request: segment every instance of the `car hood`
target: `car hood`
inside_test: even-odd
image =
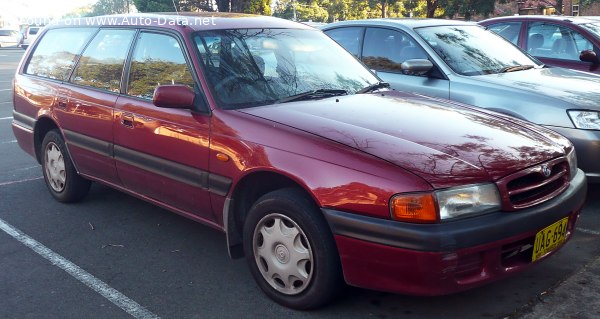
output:
[[[542,134],[493,115],[483,113],[448,102],[425,97],[408,95],[390,91],[384,94],[360,94],[319,100],[286,103],[239,110],[242,112],[302,130],[362,151],[397,165],[423,178],[436,188],[450,187],[467,183],[476,183],[496,180],[515,171],[565,154],[563,148]]]
[[[600,76],[589,73],[561,68],[551,68],[532,69],[498,74],[492,74],[477,76],[477,79],[489,83],[531,92],[537,95],[543,95],[559,99],[571,104],[576,107],[584,107],[594,109],[598,109],[600,105]]]

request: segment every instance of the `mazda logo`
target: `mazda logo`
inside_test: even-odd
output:
[[[541,173],[545,176],[543,177],[548,177],[550,176],[552,172],[550,168],[546,165],[542,165],[541,168]]]

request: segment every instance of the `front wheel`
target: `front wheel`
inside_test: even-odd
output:
[[[45,136],[42,143],[42,165],[44,178],[48,189],[54,198],[61,202],[74,202],[80,200],[88,193],[91,182],[79,176],[66,150],[66,146],[62,137],[58,130],[51,130]]]
[[[319,307],[332,300],[338,293],[343,283],[338,253],[330,230],[324,218],[314,203],[302,191],[295,189],[282,189],[264,195],[250,209],[244,225],[244,250],[252,275],[264,292],[275,301],[287,307],[298,309],[307,309]]]

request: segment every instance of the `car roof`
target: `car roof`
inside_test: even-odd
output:
[[[477,25],[472,22],[444,19],[416,18],[386,18],[384,19],[377,19],[355,20],[338,22],[329,24],[321,29],[329,29],[342,26],[357,25],[372,25],[396,27],[403,29],[411,29],[423,27],[438,26],[467,25]]]
[[[518,21],[527,20],[550,21],[561,22],[577,24],[581,24],[597,22],[600,20],[597,18],[592,18],[576,16],[556,16],[534,15],[524,15],[522,16],[514,16],[498,17],[485,20],[480,22],[485,24],[494,22],[499,21],[512,21],[510,20]]]
[[[169,12],[167,13],[147,13],[125,14],[109,15],[93,17],[66,19],[57,22],[50,26],[50,28],[59,27],[102,26],[163,26],[174,29],[189,27],[194,30],[233,29],[258,28],[281,28],[304,29],[312,29],[311,27],[288,20],[272,17],[257,15],[234,13],[194,12],[186,12],[174,13]]]

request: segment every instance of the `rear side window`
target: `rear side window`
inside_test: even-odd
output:
[[[359,27],[349,27],[345,28],[339,28],[326,31],[324,32],[333,39],[339,44],[356,57],[360,56],[359,55],[360,47],[360,42],[362,35],[363,28]]]
[[[49,30],[43,37],[33,53],[31,58],[24,73],[58,80],[66,80],[73,66],[75,57],[80,52],[87,41],[97,29],[91,28],[68,28],[64,29],[57,29]]]
[[[127,56],[128,51],[135,32],[134,30],[101,30],[94,38],[83,52],[78,64],[72,77],[72,83],[89,86],[113,92],[119,92],[122,72],[124,62]]]
[[[162,85],[185,84],[194,90],[194,81],[185,59],[184,55],[178,41],[173,36],[162,34],[142,32],[137,41],[131,62],[128,89],[127,94],[134,96],[148,99],[152,99],[155,87]]]

